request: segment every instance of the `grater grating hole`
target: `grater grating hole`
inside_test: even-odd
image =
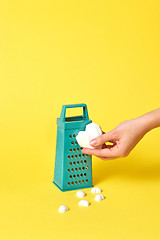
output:
[[[74,153],[76,150],[74,147],[73,149]]]
[[[69,178],[72,179],[72,175],[70,175]]]
[[[70,169],[68,169],[68,172],[70,172]]]
[[[85,154],[83,152],[82,156],[85,157]]]
[[[81,160],[82,165],[83,163],[83,161]]]
[[[77,163],[74,161],[73,164],[74,165]]]
[[[82,183],[85,183],[84,179],[83,181],[82,179]]]
[[[78,184],[77,180],[76,182],[75,180],[75,184]]]
[[[86,159],[85,161],[84,159],[84,163],[87,163]]]
[[[75,172],[76,171],[79,169],[75,168]]]
[[[72,138],[72,135],[69,135],[70,138]]]
[[[79,178],[79,174],[77,174],[78,179]]]
[[[74,172],[74,169],[72,167],[71,171]]]
[[[80,174],[81,177],[83,177],[83,174]]]
[[[72,155],[71,157],[73,160],[74,156],[74,155]]]
[[[81,167],[79,167],[79,171],[81,171]]]
[[[81,180],[77,181],[81,184]]]
[[[83,170],[85,170],[85,167],[82,167]]]
[[[71,184],[74,185],[74,182],[72,180]]]
[[[72,140],[71,144],[74,145],[74,142]]]
[[[84,174],[85,178],[87,175],[85,172]]]
[[[70,152],[72,152],[72,149],[69,149]]]
[[[70,155],[68,155],[68,159],[70,159]]]
[[[68,182],[68,185],[70,185],[70,182]]]
[[[81,154],[79,154],[79,157],[81,157]]]
[[[76,146],[78,143],[76,140],[75,142]]]
[[[73,175],[73,178],[77,177],[75,176],[77,175]]]
[[[81,149],[77,148],[77,152],[78,151]]]
[[[73,136],[74,137],[76,137],[75,133]]]
[[[86,183],[88,183],[88,179],[86,179]]]
[[[87,165],[86,167],[87,171],[89,168]]]
[[[79,161],[77,161],[77,164],[79,164]]]
[[[78,157],[76,153],[75,157],[77,158]]]
[[[71,165],[72,165],[72,162],[68,163]]]

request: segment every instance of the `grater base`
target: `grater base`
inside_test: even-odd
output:
[[[88,188],[92,188],[94,186],[92,185],[82,187],[79,189],[75,188],[63,190],[53,181],[53,182],[55,185],[56,186],[63,192],[67,191],[78,190]]]

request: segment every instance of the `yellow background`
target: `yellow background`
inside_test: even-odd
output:
[[[1,164],[0,171],[0,239],[7,240],[21,240],[82,239],[96,239],[100,238],[112,240],[160,239],[160,147],[159,143],[160,135],[159,129],[154,130],[147,134],[144,138],[127,158],[105,162],[93,156],[93,177],[94,185],[102,188],[106,199],[101,202],[95,202],[88,188],[86,198],[92,204],[87,208],[80,208],[74,191],[63,193],[52,184],[53,177],[56,141],[56,118],[60,115],[62,104],[87,103],[90,119],[101,126],[104,131],[109,131],[122,121],[133,118],[159,107],[160,93],[160,18],[159,14],[160,8],[159,1],[145,0],[123,1],[87,1],[29,0],[25,1],[17,0],[12,1],[6,0],[0,2],[0,158]],[[71,210],[64,214],[58,214],[58,208],[62,204],[66,204]]]

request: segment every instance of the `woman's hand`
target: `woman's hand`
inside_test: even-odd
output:
[[[102,145],[102,149],[92,149],[86,148],[82,149],[82,153],[83,153],[96,156],[103,160],[111,160],[128,156],[128,155],[140,140],[141,140],[148,130],[146,125],[142,117],[141,117],[134,119],[125,121],[121,123],[115,128],[109,132],[108,133],[104,133],[100,136],[96,138],[91,140],[90,144],[94,147],[97,147]]]

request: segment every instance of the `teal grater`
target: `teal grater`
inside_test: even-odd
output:
[[[57,129],[56,152],[55,162],[54,175],[54,179],[53,183],[62,191],[67,191],[85,188],[93,187],[92,182],[92,156],[90,155],[84,154],[81,152],[82,148],[81,148],[76,140],[76,136],[79,131],[84,131],[86,125],[92,122],[88,116],[87,105],[82,103],[82,104],[63,105],[60,118],[57,118]],[[83,107],[83,115],[80,116],[66,117],[66,108],[76,108]]]

